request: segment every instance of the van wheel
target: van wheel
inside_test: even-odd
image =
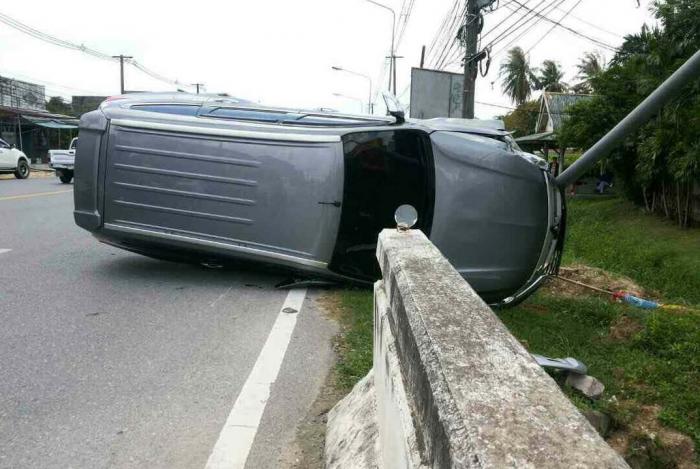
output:
[[[29,165],[26,160],[20,160],[14,174],[17,179],[25,179],[29,177],[30,173],[30,169]]]
[[[71,172],[60,172],[59,177],[60,181],[65,184],[69,184],[72,181],[73,175]]]

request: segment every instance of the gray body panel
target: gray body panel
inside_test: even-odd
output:
[[[561,220],[562,204],[548,183],[550,177],[534,162],[499,139],[508,133],[488,128],[465,127],[460,133],[455,122],[413,121],[393,126],[389,118],[354,126],[300,126],[166,114],[131,109],[127,104],[105,106],[82,117],[75,166],[75,222],[105,242],[150,256],[206,262],[213,259],[250,260],[331,277],[344,278],[327,267],[334,256],[345,193],[343,137],[356,132],[399,130],[421,131],[430,139],[429,174],[434,174],[432,210],[427,213],[430,238],[487,301],[511,301],[518,292],[530,291],[542,280],[543,266],[550,266],[556,242],[549,229]]]
[[[531,275],[540,255],[548,225],[548,198],[543,172],[535,166],[505,150],[501,143],[485,137],[455,132],[436,132],[431,135],[434,150],[436,186],[434,218],[430,239],[452,263],[477,291],[512,292],[522,286]]]
[[[328,263],[332,253],[339,217],[339,209],[317,202],[342,199],[342,151],[339,143],[282,142],[131,128],[112,124],[110,128],[106,164],[104,222],[111,225],[139,229],[228,244],[311,261],[320,267]]]

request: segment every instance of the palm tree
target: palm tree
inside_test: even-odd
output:
[[[562,81],[564,74],[561,70],[560,66],[555,62],[550,60],[543,61],[541,70],[537,79],[536,89],[552,92],[561,92],[566,91],[568,85]]]
[[[530,68],[529,62],[523,50],[519,46],[508,51],[508,58],[500,65],[499,76],[502,81],[502,89],[504,93],[508,95],[515,104],[519,105],[527,101],[531,94],[533,86],[537,81],[534,70]]]
[[[577,65],[578,73],[577,77],[583,81],[575,85],[575,91],[580,92],[591,93],[593,90],[593,79],[603,72],[605,66],[603,57],[597,52],[586,52]]]

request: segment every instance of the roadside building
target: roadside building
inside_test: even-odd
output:
[[[63,148],[67,146],[71,138],[77,135],[77,119],[68,115],[50,113],[46,109],[46,98],[44,86],[0,76],[0,136],[4,140],[20,149],[31,159],[32,163],[43,163],[47,162],[49,148]]]
[[[520,137],[515,139],[519,146],[529,152],[540,151],[548,161],[550,150],[556,152],[558,156],[556,167],[557,174],[563,170],[563,165],[566,148],[560,147],[557,137],[557,132],[568,117],[568,110],[570,106],[581,101],[591,99],[593,95],[547,92],[543,92],[539,102],[539,108],[536,126],[533,134]]]

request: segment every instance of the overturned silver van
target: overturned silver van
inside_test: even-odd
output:
[[[375,257],[377,235],[382,228],[395,227],[394,212],[399,205],[410,204],[418,211],[418,226],[487,302],[513,305],[533,291],[547,274],[556,273],[563,245],[565,217],[564,202],[543,160],[520,151],[507,132],[481,122],[450,119],[404,120],[400,112],[388,117],[270,108],[231,98],[171,93],[122,95],[105,101],[98,110],[82,115],[75,164],[75,221],[103,242],[152,257],[205,263],[239,261],[270,264],[316,277],[369,282],[380,276]]]

